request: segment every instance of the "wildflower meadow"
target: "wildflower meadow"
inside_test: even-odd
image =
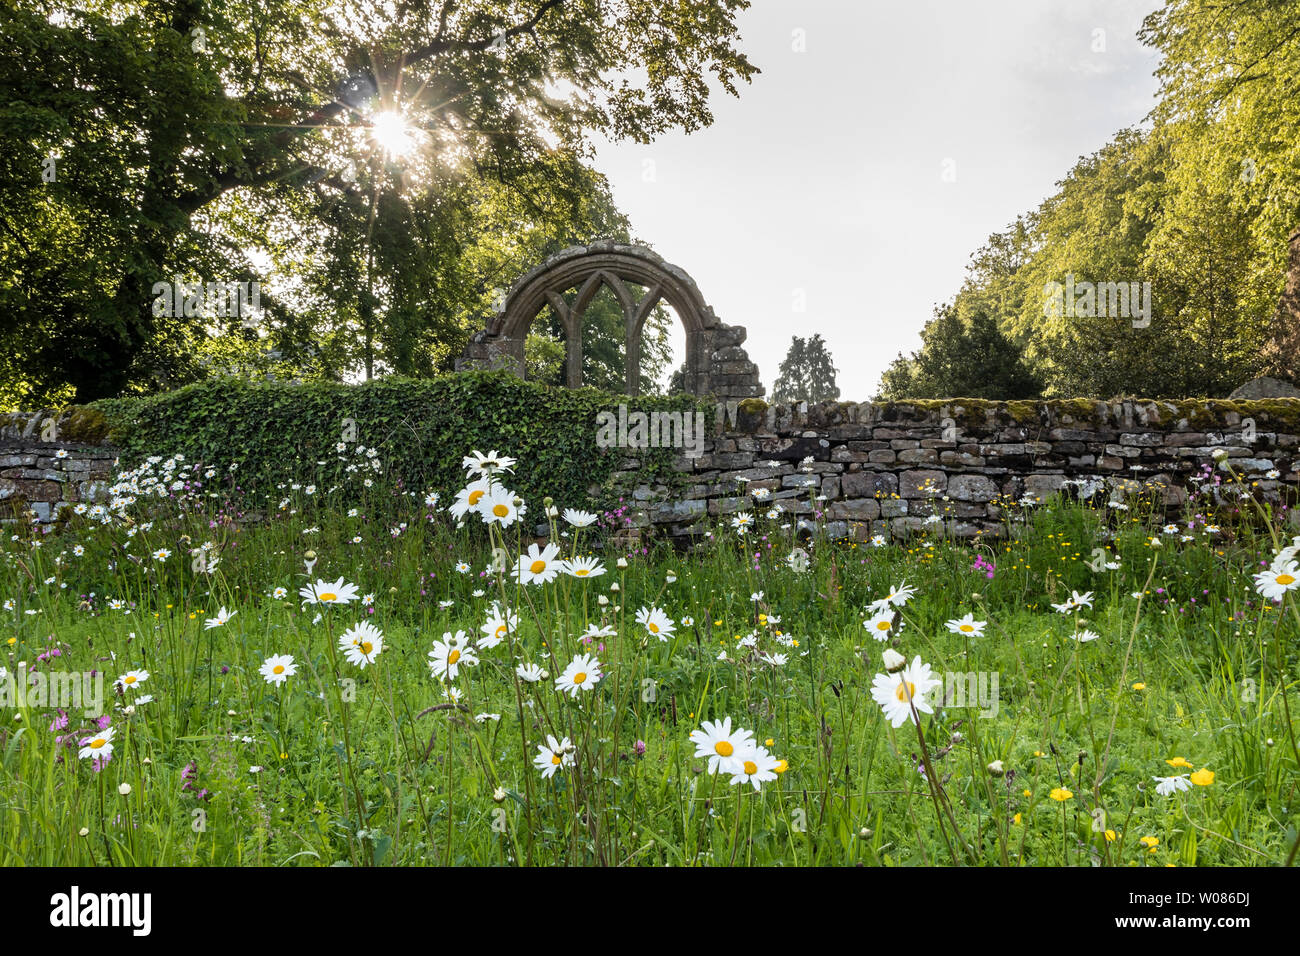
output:
[[[746,507],[714,522],[689,550],[629,535],[619,506],[519,497],[512,486],[531,464],[496,448],[464,455],[462,487],[409,489],[393,482],[376,450],[340,441],[334,455],[252,503],[237,495],[242,462],[209,463],[156,455],[116,473],[104,503],[70,508],[57,523],[7,525],[1,555],[0,863],[57,866],[705,866],[914,865],[1150,867],[1290,865],[1297,857],[1296,659],[1300,545],[1286,508],[1266,503],[1227,467],[1210,468],[1178,516],[1166,511],[1159,487],[1122,495],[1083,481],[1056,497],[1006,502],[1007,535],[971,543],[948,538],[942,518],[911,539],[833,540],[817,511],[798,521],[763,489],[736,488]]]

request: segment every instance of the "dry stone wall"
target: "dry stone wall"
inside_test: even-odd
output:
[[[1111,496],[1156,486],[1171,510],[1184,503],[1189,490],[1218,478],[1230,482],[1229,466],[1264,498],[1292,505],[1300,492],[1300,398],[1253,401],[1097,402],[1084,400],[997,403],[978,401],[770,406],[758,399],[719,404],[700,455],[681,454],[674,463],[677,480],[670,484],[645,484],[637,447],[613,447],[608,452],[620,456],[614,484],[633,505],[630,512],[634,526],[686,539],[703,533],[714,519],[780,504],[787,513],[805,520],[818,514],[833,537],[899,536],[926,529],[964,538],[1005,533],[1008,505],[1026,498],[1041,501],[1077,483]],[[73,412],[0,415],[0,518],[52,519],[62,507],[102,499],[117,453]],[[595,423],[574,423],[589,434]]]
[[[107,490],[109,477],[117,458],[117,452],[101,439],[87,440],[79,434],[81,424],[75,411],[63,412],[43,412],[0,414],[0,520],[30,519],[30,514],[40,521],[51,521],[62,508],[103,499]],[[76,434],[82,441],[71,440]]]
[[[749,401],[718,406],[715,428],[702,456],[677,460],[682,488],[637,484],[638,459],[629,454],[620,475],[635,505],[633,523],[677,536],[699,535],[708,523],[701,519],[770,507],[774,501],[799,518],[821,517],[833,537],[899,536],[926,529],[964,538],[1003,535],[1012,502],[1044,500],[1076,483],[1086,492],[1116,495],[1156,487],[1171,510],[1183,504],[1190,488],[1231,478],[1229,466],[1266,499],[1294,501],[1300,479],[1300,399],[1264,401],[1098,402],[1084,400],[995,403],[980,401],[779,406]]]

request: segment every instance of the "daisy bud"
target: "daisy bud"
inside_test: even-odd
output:
[[[133,715],[135,712],[135,705],[128,705],[123,708],[123,714],[128,717]]]
[[[895,673],[903,669],[906,664],[906,658],[896,651],[891,648],[884,651],[882,657],[885,668],[888,673]]]
[[[130,794],[132,790],[131,785],[127,783],[123,783],[119,786],[118,791],[122,796],[126,796]]]
[[[608,599],[605,595],[600,595],[597,600],[599,606],[604,607],[608,605]]]
[[[12,719],[16,722],[21,722],[23,718],[21,712],[17,712]]]
[[[89,829],[84,827],[79,830],[79,835],[83,837],[87,836],[89,833]]]
[[[1266,746],[1271,748],[1275,745],[1273,738],[1266,738]]]
[[[669,570],[666,574],[666,583],[670,584],[674,583],[677,579],[675,572]]]
[[[553,506],[554,502],[554,498],[548,496],[543,499],[543,503],[546,508],[549,509]]]
[[[306,560],[313,561],[315,560],[317,556],[314,550],[309,550],[304,553],[304,557]]]
[[[1212,453],[1212,458],[1216,461],[1222,461],[1228,458],[1228,450],[1220,448],[1214,450]]]
[[[151,758],[147,757],[142,759],[142,764],[146,766],[151,766],[152,762]]]
[[[1003,763],[1001,760],[996,760],[987,765],[987,769],[990,774],[995,777],[1000,777],[1004,775],[1005,771]]]
[[[506,798],[506,792],[503,788],[499,787],[495,789],[493,796],[493,800],[498,803],[503,802]]]
[[[617,582],[613,582],[610,587],[611,592],[617,592],[620,590],[620,586]]]
[[[513,505],[517,508],[521,508],[524,504],[524,500],[519,496],[515,496],[512,501]]]
[[[971,601],[978,601],[982,600],[982,594],[977,592],[971,594]]]
[[[859,830],[859,837],[865,839],[870,838],[873,834],[873,830],[869,828],[864,827]]]

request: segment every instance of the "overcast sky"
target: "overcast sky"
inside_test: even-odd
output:
[[[1102,147],[1119,128],[1140,123],[1154,105],[1156,57],[1135,39],[1143,16],[1162,4],[1152,0],[757,0],[741,18],[742,48],[762,72],[737,98],[716,97],[714,126],[694,134],[665,136],[651,145],[600,143],[596,166],[609,177],[618,206],[631,217],[635,237],[693,275],[721,321],[747,326],[749,355],[757,362],[769,395],[792,335],[823,334],[836,361],[843,399],[861,401],[875,394],[881,373],[898,352],[919,348],[919,332],[937,304],[953,299],[971,256],[988,237],[1049,196],[1077,159]]]

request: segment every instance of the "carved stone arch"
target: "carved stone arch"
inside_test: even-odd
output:
[[[549,305],[555,312],[566,332],[566,384],[573,388],[582,385],[582,315],[602,286],[610,288],[623,310],[627,374],[625,388],[629,395],[639,393],[640,351],[644,325],[653,308],[661,301],[671,306],[682,322],[686,332],[685,389],[694,394],[733,398],[762,396],[757,370],[741,346],[746,334],[743,327],[724,325],[706,303],[693,279],[683,270],[668,263],[645,247],[600,241],[588,246],[572,247],[556,254],[521,277],[508,292],[500,311],[472,339],[463,358],[456,362],[457,370],[476,368],[506,368],[524,376],[524,341],[536,316]],[[646,293],[638,298],[628,283],[645,287]],[[569,302],[563,293],[576,288],[577,295]]]

